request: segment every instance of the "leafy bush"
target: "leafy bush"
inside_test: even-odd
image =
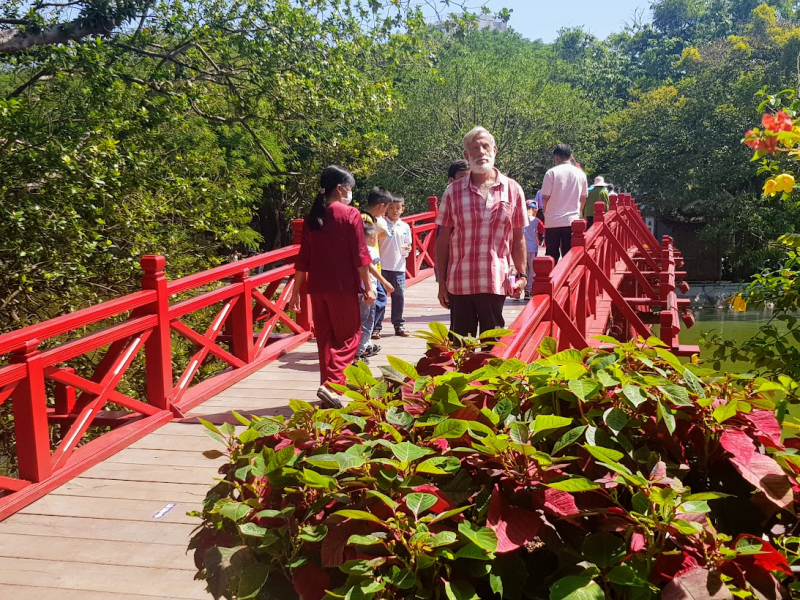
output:
[[[434,324],[427,336],[429,351],[416,367],[392,357],[380,381],[363,365],[349,367],[346,393],[354,402],[343,410],[323,410],[293,399],[291,418],[239,418],[247,427],[239,434],[230,423],[219,428],[206,422],[212,437],[227,446],[230,459],[197,515],[204,519],[190,543],[199,572],[216,598],[445,598],[452,600],[503,598],[599,599],[604,598],[778,598],[800,591],[790,566],[798,559],[795,508],[800,458],[795,440],[783,441],[774,413],[771,382],[683,364],[655,339],[613,346],[612,350],[555,351],[555,342],[547,338],[536,363],[497,359],[477,351],[477,342],[454,349],[443,326]]]

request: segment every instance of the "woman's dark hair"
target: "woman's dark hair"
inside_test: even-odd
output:
[[[457,174],[460,172],[469,170],[469,166],[468,162],[464,159],[458,159],[453,162],[450,166],[448,170],[448,178],[455,179]]]
[[[339,185],[346,186],[355,186],[355,180],[352,174],[344,168],[336,165],[330,165],[324,169],[320,179],[320,188],[309,213],[306,217],[306,223],[311,231],[318,231],[323,227],[325,219],[326,209],[326,200],[334,191]]]

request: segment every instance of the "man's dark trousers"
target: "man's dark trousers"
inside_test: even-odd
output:
[[[504,327],[503,308],[506,295],[485,294],[457,295],[449,294],[451,323],[451,331],[463,336],[469,335],[476,336],[481,332]]]
[[[565,256],[571,248],[572,231],[570,225],[565,227],[546,227],[545,232],[546,255],[553,257],[554,261],[557,263],[561,257]]]

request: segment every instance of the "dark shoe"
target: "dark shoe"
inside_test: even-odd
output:
[[[366,359],[367,358],[377,355],[381,350],[381,346],[376,344],[370,344],[367,349],[363,355]]]
[[[318,389],[316,394],[320,401],[323,408],[343,408],[350,401],[330,390],[324,386],[320,386]]]
[[[525,300],[529,300],[532,298],[532,294],[529,292],[525,292],[524,297]]]
[[[371,339],[376,340],[381,339],[381,329],[374,329],[371,336]]]
[[[357,354],[354,358],[352,362],[353,365],[356,365],[360,362],[364,362],[365,364],[369,364],[368,356],[370,356],[371,355],[366,352],[362,354]]]
[[[411,335],[410,334],[405,328],[401,326],[402,327],[396,327],[395,330],[395,335],[397,336],[404,337],[408,337]]]

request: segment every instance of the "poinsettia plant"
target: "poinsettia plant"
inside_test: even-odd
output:
[[[783,440],[774,413],[775,386],[764,380],[683,364],[656,339],[621,344],[610,338],[601,339],[606,350],[556,351],[555,340],[546,339],[540,351],[542,358],[530,364],[480,353],[480,342],[455,346],[443,325],[433,324],[427,336],[429,352],[416,367],[393,357],[380,380],[364,364],[347,368],[348,385],[341,389],[353,402],[342,410],[324,410],[293,399],[290,418],[239,418],[245,429],[207,424],[210,435],[225,445],[229,458],[197,516],[203,519],[191,542],[199,575],[216,598],[320,599],[437,599],[778,598],[800,593],[792,570],[798,547],[796,510],[800,453],[794,440]]]

